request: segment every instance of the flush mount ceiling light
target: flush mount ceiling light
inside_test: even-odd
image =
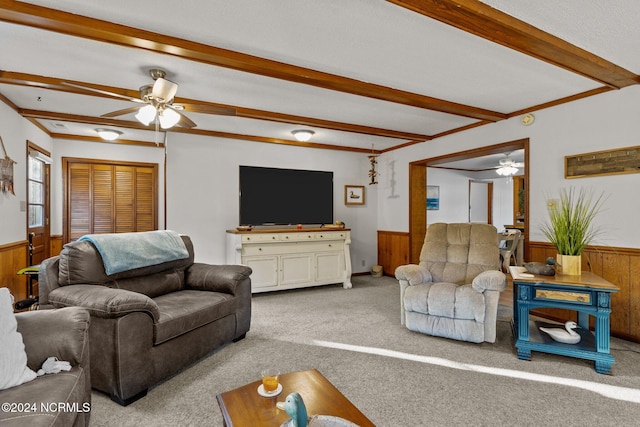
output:
[[[294,137],[299,141],[304,142],[309,141],[312,136],[313,136],[315,132],[310,130],[305,130],[301,129],[299,130],[295,130],[291,132]]]
[[[101,129],[96,129],[97,134],[103,139],[105,140],[112,141],[117,139],[122,133],[122,132],[116,130],[100,128]]]

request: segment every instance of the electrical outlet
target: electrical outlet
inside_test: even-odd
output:
[[[362,260],[362,265],[364,268],[365,264],[365,260]]]
[[[19,208],[21,213],[22,212],[26,212],[26,201],[20,201]]]

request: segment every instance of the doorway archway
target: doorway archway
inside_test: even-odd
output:
[[[416,161],[409,164],[409,216],[410,262],[418,264],[427,224],[427,212],[425,208],[427,181],[427,167],[460,160],[464,160],[494,154],[498,154],[521,149],[524,149],[524,226],[525,230],[524,235],[525,258],[528,246],[529,204],[529,138],[525,138],[494,145],[477,148]]]

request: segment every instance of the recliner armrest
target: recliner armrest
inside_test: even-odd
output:
[[[250,276],[252,272],[250,267],[238,265],[213,265],[202,263],[193,263],[185,272],[185,278],[186,286],[192,289],[198,290],[223,292],[235,295],[237,286]]]
[[[494,290],[500,292],[505,291],[507,282],[505,274],[499,271],[495,270],[489,270],[481,273],[473,279],[472,284],[473,289],[479,292],[483,292],[486,290]]]
[[[28,366],[36,372],[48,357],[54,356],[63,361],[67,361],[73,366],[80,365],[88,355],[88,332],[90,321],[90,316],[88,310],[77,307],[70,307],[52,310],[40,310],[16,313],[17,329],[22,335],[28,360]]]
[[[110,288],[100,285],[69,285],[57,288],[49,293],[49,302],[56,308],[76,306],[86,308],[92,316],[103,318],[117,318],[133,312],[144,312],[150,315],[155,323],[159,320],[160,314],[157,304],[150,298],[143,294],[127,290]]]
[[[432,281],[432,276],[428,269],[422,266],[414,264],[410,264],[397,267],[395,271],[395,276],[397,280],[405,280],[411,285],[417,285],[423,283],[427,283]]]

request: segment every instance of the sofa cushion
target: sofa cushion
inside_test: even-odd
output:
[[[232,295],[224,293],[193,290],[184,290],[156,297],[154,301],[157,305],[160,313],[159,320],[154,325],[154,344],[156,345],[188,332],[213,321],[234,313],[236,309],[236,300]]]
[[[13,310],[13,297],[10,293],[8,288],[0,288],[0,341],[3,345],[0,345],[0,390],[11,388],[32,380],[36,378],[36,373],[27,367],[27,357],[22,336],[17,330],[17,322]]]
[[[114,280],[106,284],[107,287],[118,289],[122,289],[140,293],[152,298],[169,293],[181,290],[184,286],[185,280],[185,275],[183,270],[175,270],[171,271],[161,272],[144,276]]]
[[[406,289],[404,296],[404,306],[406,311],[447,318],[458,319],[472,320],[480,323],[484,323],[485,307],[485,302],[484,295],[476,291],[469,285],[460,286],[452,283],[439,282],[439,283],[410,286]]]
[[[184,259],[166,262],[159,264],[116,273],[111,275],[106,274],[103,261],[98,251],[90,241],[77,241],[66,244],[60,254],[58,284],[61,286],[77,284],[105,284],[112,281],[135,277],[147,276],[156,273],[171,270],[178,270],[182,271],[193,264],[194,255],[192,242],[188,236],[181,236],[189,253],[189,257]]]
[[[85,398],[85,390],[87,378],[85,371],[79,367],[74,367],[69,371],[39,377],[35,380],[13,388],[9,391],[0,392],[0,399],[3,403],[30,404],[29,412],[25,411],[12,413],[3,411],[0,415],[0,425],[27,425],[31,427],[46,426],[72,426],[79,413],[90,411],[91,405],[90,396]]]

